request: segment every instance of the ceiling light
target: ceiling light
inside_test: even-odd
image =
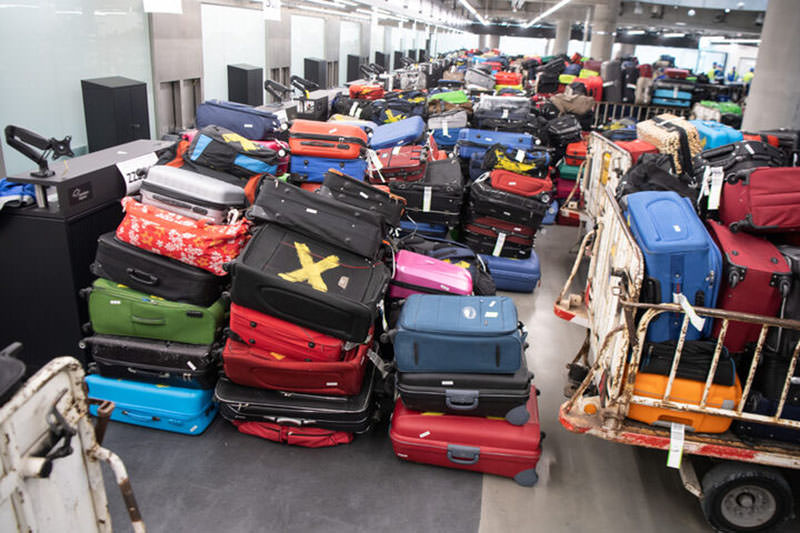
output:
[[[680,38],[685,37],[685,33],[664,33],[662,36],[665,38]]]
[[[541,20],[555,12],[563,7],[568,4],[572,0],[562,0],[556,4],[533,19],[523,26],[524,28],[528,28],[532,26]]]
[[[478,13],[472,5],[466,0],[458,0],[482,25],[488,25],[488,21]]]
[[[370,20],[370,17],[363,15],[353,13],[349,13],[341,11],[337,11],[332,9],[321,8],[310,6],[302,5],[298,5],[297,8],[304,11],[308,11],[322,13],[330,14],[362,20]]]
[[[688,13],[688,16],[692,17],[696,15],[696,11],[693,9],[689,9],[687,15]]]
[[[628,30],[626,33],[629,35],[644,35],[646,32],[643,30]]]

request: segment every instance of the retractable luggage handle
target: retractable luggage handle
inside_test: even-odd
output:
[[[299,90],[305,98],[310,98],[310,92],[317,90],[321,87],[319,85],[309,80],[307,80],[296,75],[292,75],[290,79],[291,86]]]
[[[266,91],[280,102],[290,100],[292,89],[276,81],[272,80],[266,80],[264,83],[264,88]]]

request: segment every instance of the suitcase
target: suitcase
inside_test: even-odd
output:
[[[111,420],[161,430],[190,435],[201,435],[217,415],[217,407],[213,400],[213,389],[193,389],[103,377],[99,375],[88,375],[85,379],[90,400],[112,401],[116,405],[111,414]],[[89,409],[91,414],[97,416],[98,405],[90,402]]]
[[[603,82],[602,94],[605,101],[610,102],[621,102],[623,95],[623,79],[621,62],[618,60],[611,60],[609,61],[604,61],[601,66],[601,75]]]
[[[786,298],[786,303],[779,316],[787,319],[800,320],[800,242],[798,246],[790,245],[779,245],[778,248],[791,268],[793,275],[790,295]],[[766,342],[786,360],[790,359],[797,344],[800,339],[800,331],[782,328],[772,328]]]
[[[407,220],[402,220],[400,223],[400,232],[401,236],[412,234],[417,234],[425,236],[430,236],[440,238],[444,238],[448,233],[449,229],[447,225],[441,224],[433,224]]]
[[[705,383],[711,367],[716,346],[716,339],[702,341],[686,341],[683,346],[680,361],[676,370],[676,377]],[[639,368],[639,372],[647,374],[656,374],[669,377],[674,359],[677,341],[668,341],[657,343],[646,343],[643,350]],[[723,347],[712,382],[719,385],[730,386],[734,384],[736,373],[736,368],[728,350]]]
[[[653,73],[653,69],[652,64],[647,63],[643,64],[638,65],[639,76],[645,78],[652,78]]]
[[[706,167],[721,167],[725,175],[734,174],[743,170],[758,167],[775,167],[784,166],[784,158],[782,153],[777,149],[765,143],[758,141],[745,140],[737,143],[722,146],[713,149],[705,150],[697,155],[692,162],[695,180],[700,184],[703,180],[704,173]]]
[[[744,233],[734,233],[725,226],[710,219],[707,224],[711,234],[722,253],[723,263],[722,280],[717,306],[722,309],[773,317],[778,315],[784,301],[789,295],[792,279],[792,274],[790,266],[775,245],[764,239]],[[731,352],[741,352],[747,343],[757,341],[761,329],[760,325],[740,322],[730,322],[725,338],[725,345]],[[718,320],[712,333],[716,339],[719,335],[722,321]]]
[[[492,188],[519,196],[530,198],[536,198],[548,204],[553,187],[552,181],[547,176],[543,179],[525,175],[501,169],[493,169],[489,175],[489,181]]]
[[[531,103],[529,98],[525,97],[491,96],[482,96],[474,108],[473,116],[473,120],[490,119],[527,120],[531,111]]]
[[[683,80],[687,78],[689,74],[688,70],[676,68],[668,68],[664,70],[664,74],[667,78],[674,79],[678,79]]]
[[[344,340],[363,342],[367,339],[390,276],[386,267],[380,262],[361,257],[278,225],[269,224],[262,226],[238,259],[229,265],[232,276],[231,298],[234,303]]]
[[[270,422],[261,422],[234,420],[233,424],[240,433],[258,437],[275,442],[291,445],[312,448],[318,448],[329,447],[352,442],[354,436],[352,432],[337,431],[309,426],[299,427],[290,422],[282,424]]]
[[[615,144],[627,151],[631,154],[632,161],[635,166],[641,156],[646,153],[650,153],[654,154],[658,153],[658,149],[653,145],[645,141],[640,140],[625,141],[616,141]]]
[[[383,86],[379,85],[359,84],[353,84],[349,86],[349,97],[353,99],[374,100],[383,98],[385,93]]]
[[[458,222],[460,215],[464,186],[459,162],[453,158],[439,161],[430,161],[427,166],[424,178],[413,182],[395,181],[390,182],[389,186],[392,193],[405,199],[407,216],[414,221],[451,225]]]
[[[512,72],[500,71],[495,74],[495,79],[496,85],[513,86],[521,85],[523,82],[522,74],[517,72]]]
[[[383,217],[387,225],[397,227],[404,210],[404,204],[402,199],[371,185],[334,170],[326,173],[323,183],[325,188],[323,192],[330,195],[338,201],[371,211]]]
[[[645,278],[642,290],[642,301],[654,303],[672,302],[674,294],[679,293],[684,295],[691,305],[712,308],[716,306],[722,269],[722,259],[718,248],[695,212],[691,202],[672,191],[644,191],[626,195],[627,217],[633,235],[642,250],[645,261]],[[659,342],[677,339],[679,335],[683,316],[677,313],[663,313],[651,321],[648,329],[647,341]],[[707,319],[701,332],[690,324],[686,336],[686,340],[696,340],[711,333],[712,320]]]
[[[383,183],[394,180],[413,181],[423,179],[427,165],[427,155],[424,146],[414,145],[412,146],[399,146],[392,148],[377,150],[376,155],[381,164],[381,168],[373,168],[370,179],[374,183]]]
[[[491,73],[475,68],[468,68],[464,76],[465,87],[469,90],[479,90],[490,91],[494,89],[495,81]]]
[[[199,130],[183,155],[183,159],[193,164],[208,168],[240,178],[246,179],[259,174],[268,174],[275,175],[278,165],[285,156],[283,150],[275,150],[217,125],[210,125]]]
[[[22,350],[22,343],[16,342],[0,350],[0,407],[12,398],[22,383],[25,375],[26,369],[25,363],[15,358],[15,355]]]
[[[703,150],[711,149],[743,140],[742,133],[735,129],[717,122],[705,120],[691,120],[690,122],[697,129]]]
[[[558,91],[560,74],[547,72],[539,72],[536,76],[536,92],[539,94],[551,94]]]
[[[406,250],[399,250],[395,257],[394,275],[389,286],[389,297],[399,299],[405,298],[412,294],[455,294],[468,295],[472,293],[473,283],[469,271],[461,267],[430,257]]]
[[[215,346],[190,344],[106,335],[96,335],[82,339],[80,345],[90,357],[99,374],[108,378],[125,379],[178,387],[201,389],[212,389],[218,377],[219,367],[219,355]]]
[[[719,211],[720,221],[727,225],[734,231],[745,231],[755,233],[768,233],[800,231],[800,167],[780,167],[776,168],[760,167],[752,169],[747,169],[731,174],[727,174],[722,190]]]
[[[450,128],[446,129],[442,128],[431,129],[432,135],[438,146],[445,148],[451,148],[456,147],[460,132],[464,128]]]
[[[396,388],[406,408],[417,411],[447,413],[466,416],[501,417],[511,424],[519,426],[524,424],[529,420],[530,416],[526,409],[529,398],[532,374],[529,372],[523,356],[520,369],[514,374],[397,373]]]
[[[676,173],[683,173],[692,174],[692,158],[700,152],[702,148],[696,128],[686,120],[671,114],[661,114],[650,120],[637,123],[637,134],[639,139],[654,145],[662,153],[672,155]]]
[[[516,426],[495,418],[465,416],[414,411],[409,409],[398,398],[392,418],[390,436],[395,454],[402,460],[510,477],[523,486],[532,486],[539,480],[535,469],[541,454],[541,437],[536,390],[532,386],[527,406],[530,418],[523,426]]]
[[[586,89],[586,94],[597,102],[603,101],[604,89],[603,77],[596,75],[584,76],[584,71],[583,70],[581,76],[572,81],[573,83],[577,82],[583,84]]]
[[[239,186],[179,168],[160,165],[149,168],[146,179],[141,182],[140,192],[143,205],[151,205],[195,219],[206,219],[215,224],[225,224],[231,211],[245,208],[247,204],[244,190]]]
[[[331,108],[334,115],[342,115],[357,120],[369,121],[374,123],[377,118],[376,108],[372,100],[351,99],[347,95],[337,95],[333,101]]]
[[[248,139],[261,140],[273,138],[281,126],[278,116],[273,113],[255,108],[245,104],[216,100],[208,100],[197,106],[196,115],[197,128],[201,129],[211,125],[220,126]]]
[[[332,169],[336,170],[356,179],[363,180],[367,172],[367,161],[363,159],[335,159],[292,155],[290,159],[290,171],[292,175],[306,182],[319,183],[323,181],[325,173]]]
[[[396,331],[392,332],[396,364],[399,372],[427,372],[512,374],[519,370],[524,353],[526,333],[517,318],[517,312],[512,300],[507,297],[428,295],[415,294],[408,297],[401,311]]]
[[[248,215],[253,221],[279,224],[342,249],[369,258],[375,258],[381,246],[386,230],[384,217],[378,213],[357,207],[337,200],[327,195],[307,191],[295,186],[279,180],[271,180],[262,185],[253,207],[249,210]]]
[[[502,144],[496,144],[486,151],[482,159],[482,167],[487,170],[496,169],[500,169],[512,172],[518,174],[523,174],[539,178],[544,178],[548,176],[549,166],[551,162],[550,153],[545,150],[522,150],[504,147]],[[472,156],[480,156],[479,153]]]
[[[563,161],[558,165],[558,179],[559,183],[563,181],[571,182],[568,185],[571,189],[575,182],[577,181],[580,169],[580,166],[574,166],[570,164],[567,164],[565,160],[561,160]],[[560,194],[558,197],[561,198]]]
[[[639,69],[637,64],[629,61],[622,62],[623,92],[622,102],[627,103],[635,103],[635,95],[636,85],[640,75]]]
[[[375,122],[368,120],[357,119],[348,115],[334,114],[328,119],[328,122],[342,123],[356,126],[360,128],[369,135],[379,126]]]
[[[526,293],[532,293],[539,284],[541,277],[540,263],[535,251],[531,251],[529,259],[516,259],[486,255],[479,256],[486,264],[490,274],[495,283],[497,290]]]
[[[754,376],[753,389],[757,390],[767,399],[776,401],[780,400],[788,374],[791,358],[791,351],[776,352],[769,348],[765,348],[759,365]],[[794,374],[791,379],[786,398],[786,405],[800,407],[800,366],[796,364]],[[750,345],[746,356],[751,356],[755,345]],[[749,372],[749,365],[740,372],[741,373]],[[793,350],[796,345],[796,341],[793,345],[789,343]],[[771,344],[770,339],[765,346]]]
[[[634,90],[634,103],[638,105],[650,105],[652,98],[652,89],[653,81],[652,77],[646,77],[640,76],[636,83],[636,87]]]
[[[461,159],[469,159],[473,153],[479,153],[483,154],[489,149],[496,144],[500,144],[509,148],[519,150],[532,150],[534,146],[534,139],[530,134],[524,133],[519,133],[499,132],[468,128],[464,128],[459,132],[458,147],[458,154]]]
[[[586,159],[587,145],[586,141],[580,141],[568,144],[566,148],[565,160],[566,164],[578,167],[583,164]]]
[[[213,304],[220,296],[226,279],[199,268],[159,255],[146,251],[117,239],[113,231],[99,236],[96,256],[89,268],[93,275],[126,285],[130,288],[169,300],[207,307]]]
[[[479,178],[488,171],[484,167],[484,162],[486,156],[479,153],[473,153],[469,159],[469,163],[468,167],[469,171],[469,178],[470,182],[474,182],[479,179]],[[490,154],[492,152],[487,150],[486,154]]]
[[[374,421],[373,385],[374,379],[374,366],[366,371],[360,392],[352,396],[330,396],[295,393],[247,387],[236,384],[224,377],[219,380],[214,391],[214,397],[220,404],[220,415],[229,421],[246,421],[282,423],[293,423],[300,427],[309,426],[338,431],[362,433],[370,429]]]
[[[552,185],[548,188],[542,188],[542,192],[537,196],[527,197],[504,191],[493,187],[486,181],[478,181],[471,186],[468,214],[477,216],[484,215],[529,228],[532,234],[538,228],[545,213],[551,198]]]
[[[777,138],[779,148],[785,153],[786,159],[786,165],[797,166],[800,161],[800,130],[795,130],[784,128],[769,130],[761,130],[761,134]]]
[[[126,197],[121,200],[125,216],[116,230],[116,238],[134,246],[208,271],[219,276],[225,276],[223,265],[236,257],[249,238],[249,222],[243,219],[228,225],[209,224],[207,220],[196,220],[152,206],[142,205],[131,197]]]
[[[436,114],[431,114],[428,119],[427,125],[428,129],[458,129],[467,127],[469,119],[469,117],[465,109],[455,108],[445,112]]]
[[[93,331],[98,334],[138,337],[159,340],[164,340],[183,343],[208,345],[215,341],[227,317],[224,303],[221,298],[207,308],[184,303],[174,302],[151,296],[99,277],[90,288],[81,292],[88,297],[88,310]]]
[[[336,122],[330,123],[299,119],[294,121],[289,131],[289,146],[293,156],[306,156],[339,159],[357,159],[364,153],[368,145],[367,134],[359,127]]]
[[[471,223],[464,226],[462,237],[464,243],[477,253],[481,254],[520,259],[528,259],[532,253],[533,238],[526,233],[517,232],[507,229],[498,227],[499,221],[489,218],[486,224],[479,224]]]
[[[744,439],[762,439],[773,440],[795,443],[800,443],[800,430],[746,421],[736,421],[733,426],[733,431]],[[779,400],[769,399],[755,391],[750,393],[743,411],[772,417],[778,409]],[[800,420],[800,406],[786,403],[781,413],[781,418],[793,420]]]
[[[365,369],[370,364],[367,360],[367,354],[370,349],[370,344],[359,344],[356,349],[346,351],[342,360],[322,362],[300,361],[277,357],[269,352],[263,351],[232,339],[228,339],[222,354],[225,376],[233,382],[244,386],[310,394],[349,396],[357,395],[362,387]]]
[[[374,131],[369,143],[370,148],[377,150],[412,144],[418,144],[421,140],[426,128],[424,120],[419,116],[409,116],[411,117],[395,122],[381,125]]]
[[[559,209],[558,200],[553,200],[550,204],[542,221],[541,225],[552,225],[556,223],[556,219],[559,213]]]
[[[676,176],[671,171],[672,160],[670,156],[661,154],[657,155],[647,154],[642,157],[637,164],[632,167],[623,175],[618,184],[616,194],[617,201],[621,202],[626,195],[642,191],[673,191],[691,201],[692,205],[696,205],[698,190],[690,185],[690,180],[686,175]]]
[[[582,138],[582,129],[580,124],[575,116],[570,114],[565,114],[547,122],[546,131],[552,146],[565,146],[573,142],[579,142]]]

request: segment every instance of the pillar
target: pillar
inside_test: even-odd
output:
[[[556,26],[555,38],[553,42],[552,49],[549,55],[555,55],[565,53],[567,52],[571,31],[571,21],[567,19],[561,19],[557,21]]]
[[[499,35],[489,34],[483,34],[480,40],[481,48],[499,48],[499,41],[500,39]]]
[[[622,43],[619,52],[620,57],[627,57],[635,55],[635,45],[628,43]]]
[[[800,11],[796,0],[770,0],[768,5],[761,36],[758,57],[743,119],[742,130],[753,131],[783,127],[800,130],[800,93],[797,89],[797,71],[787,65],[797,65],[797,51],[800,46],[800,34],[797,30],[800,26]]]
[[[593,59],[600,60],[607,60],[611,58],[611,54],[619,9],[620,0],[609,0],[605,2],[595,4],[594,9],[591,26],[591,42],[590,55]]]

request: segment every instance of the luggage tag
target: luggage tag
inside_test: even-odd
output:
[[[692,326],[699,331],[702,331],[706,320],[698,315],[691,304],[683,293],[673,293],[673,303],[679,304],[685,313],[689,316],[689,320]]]
[[[683,424],[672,422],[670,428],[670,443],[667,461],[667,467],[671,468],[680,469],[685,437],[685,427]]]
[[[515,158],[517,162],[521,163],[524,161],[525,155],[525,151],[523,150],[517,150],[517,152]]]
[[[507,119],[508,117],[508,110],[509,109],[505,108],[503,110],[502,117],[500,118],[504,119]]]
[[[381,374],[382,378],[386,378],[389,374],[388,365],[385,361],[384,362],[376,352],[372,350],[367,350],[367,356]]]
[[[708,196],[707,210],[714,211],[719,209],[722,189],[724,181],[724,173],[722,167],[711,167],[710,170],[707,166],[706,173],[710,174],[710,190]]]
[[[448,123],[447,119],[444,119],[442,123],[443,135],[443,136],[448,137],[450,137],[449,132]]]
[[[506,234],[507,233],[499,232],[494,248],[492,252],[492,256],[499,257],[501,251],[502,251],[506,238]]]
[[[432,186],[425,186],[423,194],[423,207],[422,205],[423,212],[428,212],[431,210],[432,190]]]

